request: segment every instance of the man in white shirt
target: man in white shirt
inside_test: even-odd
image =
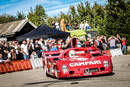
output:
[[[59,23],[57,21],[55,24],[57,30],[59,30],[60,26],[59,28]]]
[[[21,46],[21,50],[23,54],[24,60],[30,59],[29,58],[29,56],[28,47],[26,43],[26,41],[23,41]]]
[[[4,59],[3,61],[2,55],[1,53],[0,56],[0,63],[5,61]]]
[[[84,25],[81,21],[80,28],[82,31],[84,29]]]
[[[114,49],[116,46],[116,40],[114,39],[117,39],[113,36],[112,36],[107,40],[109,40],[110,48],[110,49]]]
[[[87,20],[84,26],[84,29],[91,29],[91,28],[88,23],[88,22]]]
[[[42,38],[41,37],[39,41],[38,42],[38,43],[41,47],[43,51],[47,51],[47,47],[46,47],[44,42]]]

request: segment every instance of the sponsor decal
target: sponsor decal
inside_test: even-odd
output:
[[[100,72],[95,72],[98,73],[108,73],[110,71],[102,71]]]
[[[77,58],[77,60],[81,61],[85,61],[89,58]]]
[[[70,63],[69,66],[72,67],[81,66],[90,65],[101,64],[101,61],[99,60],[95,61],[91,61],[87,62],[82,62]]]

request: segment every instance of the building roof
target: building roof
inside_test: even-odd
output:
[[[15,32],[19,32],[24,26],[27,22],[28,23],[34,27],[34,28],[38,28],[31,22],[27,20],[29,19],[25,19],[23,20],[15,21],[6,23],[0,24],[0,38],[2,36],[6,36],[15,34]]]

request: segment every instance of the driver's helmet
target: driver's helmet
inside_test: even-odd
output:
[[[76,57],[76,51],[75,50],[71,50],[70,52],[69,50],[69,57]]]

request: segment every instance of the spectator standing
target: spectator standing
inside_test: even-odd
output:
[[[63,46],[64,49],[71,48],[72,46],[71,42],[72,40],[72,39],[69,35],[67,39],[68,40],[66,40],[64,45]]]
[[[58,50],[55,43],[52,43],[50,51],[54,51]]]
[[[43,39],[41,37],[39,41],[38,40],[38,44],[39,44],[41,48],[40,52],[45,51],[47,51],[47,48]]]
[[[65,32],[67,31],[65,23],[65,20],[63,19],[62,18],[60,22],[61,30]]]
[[[116,44],[118,48],[121,48],[121,40],[122,40],[119,34],[116,35],[117,41],[116,39]]]
[[[88,23],[88,21],[86,21],[86,23],[84,25],[84,30],[88,29],[92,29],[91,28]]]
[[[11,57],[8,51],[9,50],[4,50],[2,56],[3,60],[6,60],[4,61],[9,60],[10,60],[10,56]]]
[[[26,41],[27,46],[30,42],[30,38],[27,38]]]
[[[80,42],[82,47],[85,47],[84,41],[85,43],[85,37],[83,36],[81,36]]]
[[[26,60],[29,59],[29,55],[28,48],[26,41],[23,41],[21,46],[21,50],[25,61]]]
[[[82,30],[84,29],[84,25],[83,22],[81,22],[80,27],[81,31]]]
[[[40,59],[41,55],[41,51],[40,53],[41,50],[41,46],[38,44],[38,40],[36,40],[34,45],[36,54],[37,54]]]
[[[22,52],[20,44],[18,44],[17,51],[16,52],[18,61],[19,60],[25,59],[23,57],[23,52]]]
[[[1,53],[0,56],[0,63],[5,61],[4,59],[3,61],[2,55]]]
[[[62,50],[63,42],[62,44],[63,40],[61,39],[59,40],[58,41],[57,46],[58,50]]]
[[[92,41],[92,45],[95,47],[97,47],[97,44],[96,37],[93,37]]]
[[[16,50],[15,49],[11,49],[10,54],[11,58],[9,59],[14,60],[18,59],[17,58],[16,54]]]
[[[74,24],[74,28],[75,30],[79,29],[78,24],[76,21]]]
[[[86,41],[84,43],[86,47],[90,47],[92,42],[91,43],[89,36]]]
[[[77,38],[77,47],[82,47],[80,40]]]
[[[59,29],[60,27],[58,22],[57,21],[55,24],[56,29],[59,30],[61,29]]]
[[[68,31],[71,30],[71,26],[67,23],[66,24],[66,28]]]
[[[100,36],[101,37],[97,37],[97,48],[101,49],[99,50],[104,50],[103,45],[102,37]]]
[[[102,35],[101,34],[101,38],[104,51],[105,50],[107,49],[107,41],[106,36]]]
[[[30,43],[32,47],[33,51],[35,49],[34,46],[33,39],[30,39]]]
[[[123,54],[126,54],[126,38],[122,38],[122,50]]]
[[[113,36],[112,36],[107,40],[109,41],[110,49],[115,49],[116,47],[116,38]]]
[[[35,51],[33,51],[30,57],[32,59],[38,58],[38,56]]]
[[[43,39],[41,37],[40,40],[39,39],[38,43],[42,48],[43,44]]]
[[[29,58],[30,56],[34,50],[33,49],[32,44],[29,43],[28,46]]]

